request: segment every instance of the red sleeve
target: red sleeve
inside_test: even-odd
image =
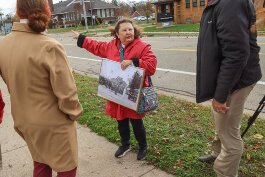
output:
[[[4,110],[5,103],[4,103],[2,95],[2,93],[0,90],[0,125],[2,123]]]
[[[95,55],[103,58],[107,58],[107,54],[108,50],[111,46],[111,44],[109,44],[113,41],[109,42],[103,42],[94,40],[90,38],[86,37],[84,40],[82,47],[83,48],[89,51],[90,52]]]
[[[148,46],[147,44],[143,50],[141,58],[139,60],[139,67],[144,68],[146,72],[145,74],[148,76],[154,75],[154,74],[156,70],[157,63],[157,59],[153,52],[151,50],[151,46],[149,43]]]

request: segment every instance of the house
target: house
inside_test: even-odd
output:
[[[0,12],[0,30],[3,25],[3,17],[2,17],[4,14]]]
[[[254,3],[256,9],[257,19],[257,25],[259,26],[263,26],[264,28],[265,24],[265,7],[264,9],[265,5],[265,1],[263,0],[255,0]]]
[[[189,23],[196,23],[200,22],[200,19],[203,11],[208,1],[209,0],[157,0],[154,2],[156,18],[156,22],[161,24],[168,23],[182,24]]]
[[[132,19],[135,19],[140,16],[144,16],[141,14],[144,14],[137,11],[136,11],[134,12],[133,13],[131,16]]]
[[[60,1],[59,3],[53,4],[52,19],[52,26],[55,27],[78,26],[81,22],[84,26],[84,20],[83,7],[80,3],[80,0],[68,0],[64,1]],[[89,25],[104,23],[106,24],[111,23],[116,21],[116,12],[117,6],[114,5],[101,0],[85,0],[86,17]]]
[[[48,1],[50,8],[51,11],[54,11],[53,6],[53,0],[48,0]]]
[[[155,6],[155,10],[156,22],[159,24],[171,24],[173,23],[178,24],[195,23],[199,23],[204,9],[206,7],[208,0],[155,0],[154,4]],[[264,2],[264,0],[253,0],[256,9],[257,15],[257,23],[261,25],[265,25],[265,10],[263,6]]]

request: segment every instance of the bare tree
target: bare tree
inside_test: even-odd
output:
[[[137,10],[142,11],[147,19],[147,22],[149,22],[149,18],[154,11],[154,7],[150,0],[148,0],[146,3],[140,4],[137,6]]]
[[[120,16],[129,17],[131,13],[131,8],[127,3],[123,2],[119,3],[119,7],[118,5],[119,9],[117,11],[117,16]]]

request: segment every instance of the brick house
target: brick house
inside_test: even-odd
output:
[[[154,4],[155,6],[156,21],[158,24],[169,23],[181,24],[190,23],[199,23],[202,15],[202,13],[207,4],[208,0],[155,0]],[[260,24],[264,24],[265,26],[265,10],[263,7],[264,0],[254,0],[254,4],[257,11],[257,23]]]
[[[196,23],[200,22],[200,19],[203,11],[208,1],[209,0],[156,0],[154,3],[155,8],[156,20],[157,23],[172,23],[179,24],[192,23]]]
[[[255,0],[254,3],[256,9],[257,17],[257,25],[260,26],[265,26],[265,9],[264,7],[265,3],[264,5],[265,1],[263,0]]]
[[[78,26],[81,22],[83,25],[84,21],[83,8],[81,4],[80,5],[80,0],[67,0],[65,1],[60,1],[59,3],[53,4],[51,9],[53,9],[52,14],[52,26],[55,27]],[[101,0],[85,0],[86,13],[86,17],[89,25],[102,23],[102,22],[107,24],[116,21],[116,11],[117,7],[114,5]],[[49,0],[49,2],[51,1],[53,0]]]

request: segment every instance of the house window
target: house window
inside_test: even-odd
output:
[[[102,16],[104,19],[105,15],[105,9],[102,9]]]
[[[106,9],[106,17],[110,17],[109,13],[109,9]]]
[[[166,7],[166,13],[170,13],[170,4],[167,4]]]
[[[101,14],[100,9],[97,9],[97,16],[100,17],[101,17]]]
[[[205,6],[205,0],[200,0],[200,6]]]
[[[190,8],[190,0],[186,0],[186,8]]]
[[[114,9],[111,9],[111,17],[114,17]]]
[[[197,7],[197,0],[193,0],[193,7]]]

